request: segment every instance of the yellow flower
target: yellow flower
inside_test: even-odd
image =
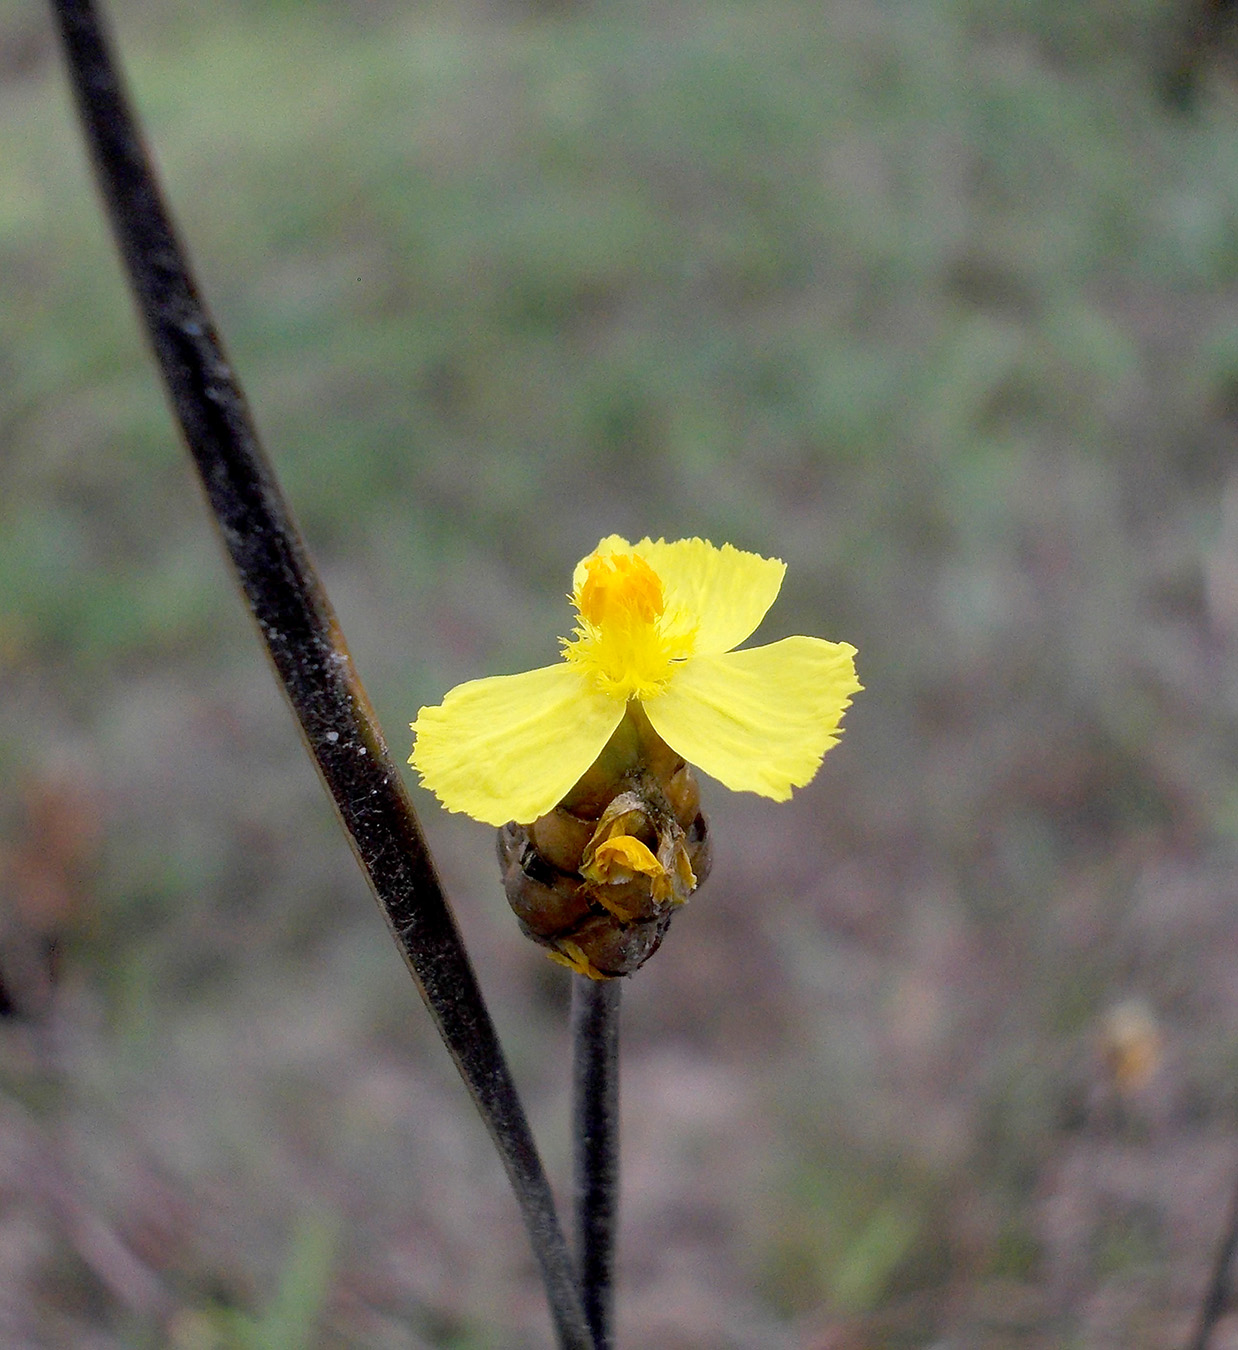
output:
[[[410,761],[446,808],[491,824],[532,821],[558,805],[597,759],[635,702],[660,739],[679,755],[728,787],[782,800],[813,777],[826,750],[838,740],[840,717],[860,687],[855,678],[853,646],[800,635],[746,651],[733,649],[753,632],[778,594],[786,568],[783,562],[699,539],[630,543],[612,534],[575,568],[572,597],[579,618],[572,637],[562,640],[564,661],[526,673],[473,680],[454,688],[440,705],[422,708],[413,727],[415,742]]]

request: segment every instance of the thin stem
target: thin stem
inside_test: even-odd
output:
[[[619,1019],[621,1000],[620,979],[596,981],[584,975],[573,976],[571,1020],[573,1051],[573,1130],[577,1249],[585,1314],[598,1350],[609,1350],[612,1345],[614,1250],[618,1213],[619,1157]]]
[[[1174,9],[1176,31],[1168,34],[1169,61],[1164,80],[1165,95],[1171,106],[1182,112],[1193,112],[1208,62],[1219,54],[1228,23],[1232,16],[1233,0],[1193,0]]]
[[[175,233],[97,13],[90,0],[53,0],[75,100],[129,281],[175,412],[238,580],[310,752],[417,986],[495,1144],[517,1198],[541,1270],[560,1345],[567,1350],[591,1350],[576,1278],[535,1142],[468,957],[415,815],[330,607],[257,436],[240,384],[230,367]]]
[[[1199,1320],[1188,1350],[1207,1350],[1213,1332],[1224,1311],[1230,1295],[1232,1266],[1238,1247],[1238,1184],[1231,1197],[1224,1229],[1217,1247],[1212,1273],[1201,1306]]]

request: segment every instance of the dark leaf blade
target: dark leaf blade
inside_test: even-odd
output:
[[[543,1167],[484,1000],[398,771],[393,763],[340,631],[257,438],[243,395],[195,287],[94,7],[88,0],[53,0],[76,103],[104,198],[142,318],[177,416],[241,587],[313,758],[410,971],[498,1149],[516,1195],[542,1272],[561,1346],[577,1350],[591,1347],[573,1270]]]

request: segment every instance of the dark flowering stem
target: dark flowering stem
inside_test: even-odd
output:
[[[1198,1322],[1188,1350],[1207,1350],[1216,1326],[1225,1310],[1230,1296],[1233,1262],[1238,1249],[1238,1185],[1231,1197],[1224,1228],[1217,1246],[1211,1275],[1200,1310]]]
[[[560,1345],[567,1350],[589,1350],[593,1343],[585,1322],[576,1276],[531,1132],[465,949],[409,801],[329,605],[261,448],[241,389],[191,277],[94,6],[87,0],[52,0],[80,118],[133,292],[173,407],[240,585],[313,758],[410,971],[495,1143],[515,1193],[542,1273]]]
[[[577,974],[573,976],[571,1019],[573,1051],[573,1136],[577,1245],[585,1313],[598,1350],[608,1350],[612,1345],[614,1250],[618,1212],[619,1158],[619,1018],[621,1002],[621,980],[596,980]]]

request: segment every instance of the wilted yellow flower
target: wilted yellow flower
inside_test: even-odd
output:
[[[1101,1021],[1099,1032],[1099,1048],[1114,1085],[1123,1096],[1137,1094],[1153,1077],[1162,1064],[1164,1055],[1164,1040],[1154,1012],[1143,998],[1128,998],[1109,1008]]]
[[[562,640],[563,662],[526,673],[473,680],[454,688],[440,705],[422,708],[414,725],[415,742],[410,761],[446,808],[491,824],[533,821],[556,806],[596,761],[634,703],[666,746],[726,786],[783,800],[813,777],[826,750],[837,741],[840,718],[860,686],[855,678],[853,646],[800,635],[749,650],[733,650],[756,629],[782,586],[784,563],[699,539],[630,543],[612,534],[575,568],[572,597],[579,618],[572,637]]]

